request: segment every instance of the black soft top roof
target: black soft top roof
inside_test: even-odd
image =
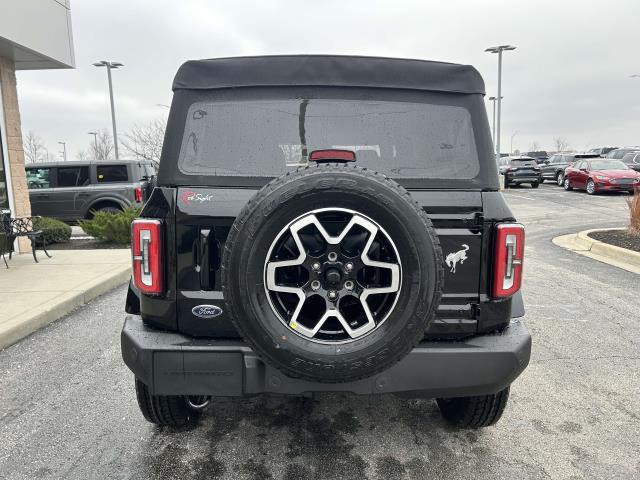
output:
[[[176,75],[173,84],[173,89],[203,90],[240,87],[301,86],[327,86],[393,88],[469,94],[485,94],[483,79],[474,67],[467,65],[421,60],[355,56],[317,55],[283,55],[273,56],[237,57],[188,61],[181,66]]]

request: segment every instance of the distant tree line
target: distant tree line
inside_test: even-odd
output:
[[[128,154],[129,158],[145,160],[149,160],[157,165],[159,163],[166,126],[166,118],[162,117],[145,124],[137,124],[119,139],[119,143]],[[94,160],[101,161],[114,159],[114,146],[113,137],[109,130],[102,129],[95,135],[94,139],[90,141],[85,149],[79,150],[76,154],[77,160]],[[56,160],[55,156],[49,153],[41,137],[31,130],[23,137],[23,146],[26,163],[36,163]]]

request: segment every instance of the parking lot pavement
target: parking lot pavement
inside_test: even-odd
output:
[[[251,479],[414,479],[437,478],[489,479],[586,478],[628,479],[640,477],[640,326],[638,320],[638,276],[575,254],[550,243],[553,236],[599,226],[623,226],[627,210],[622,196],[592,197],[545,184],[536,190],[524,187],[504,193],[517,216],[527,227],[524,292],[527,308],[526,322],[534,339],[532,363],[513,386],[511,400],[499,425],[479,431],[459,431],[445,426],[433,401],[412,401],[384,395],[367,398],[332,393],[309,399],[275,397],[215,402],[198,427],[188,432],[154,428],[142,419],[136,404],[131,373],[123,366],[118,345],[125,291],[122,287],[0,353],[0,477],[14,479],[52,478]]]

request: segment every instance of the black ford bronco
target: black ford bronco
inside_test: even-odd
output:
[[[122,356],[134,374],[138,403],[146,419],[156,424],[180,426],[195,421],[211,398],[273,393],[303,396],[322,391],[344,391],[359,394],[394,393],[417,398],[435,398],[445,418],[458,426],[475,428],[491,425],[501,417],[511,384],[529,363],[531,336],[517,318],[525,314],[520,292],[525,231],[515,220],[499,190],[498,176],[483,98],[485,85],[477,71],[469,66],[427,61],[345,56],[271,56],[188,61],[178,70],[156,187],[132,229],[133,278],[126,300],[127,315],[122,334]]]

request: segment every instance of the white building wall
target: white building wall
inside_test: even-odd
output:
[[[13,59],[17,70],[24,69],[71,68],[75,67],[69,0],[0,0],[0,56]]]

